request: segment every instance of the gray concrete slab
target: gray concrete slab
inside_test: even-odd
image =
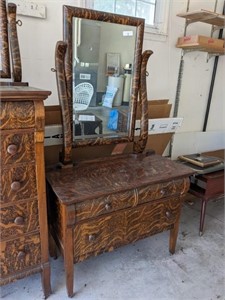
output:
[[[182,211],[180,227],[175,255],[170,255],[168,249],[169,231],[157,235],[120,248],[111,253],[107,253],[89,259],[81,263],[76,264],[74,268],[75,276],[75,294],[74,299],[79,300],[163,300],[225,300],[224,222],[224,199],[208,202],[205,224],[205,232],[201,238],[198,233],[200,212],[200,200],[189,196],[189,201],[185,201]],[[39,273],[26,278],[22,279],[1,288],[1,298],[7,300],[38,300],[43,298],[40,277]],[[51,259],[51,278],[53,293],[48,300],[57,300],[68,299],[66,293],[63,260],[61,256],[57,260]]]

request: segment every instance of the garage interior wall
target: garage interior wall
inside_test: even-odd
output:
[[[203,127],[213,67],[215,57],[210,58],[207,62],[207,53],[197,51],[185,54],[184,59],[184,65],[180,95],[179,107],[177,116],[184,118],[182,126],[176,133],[172,140],[171,157],[175,159],[178,155],[222,149],[225,147],[225,86],[224,82],[225,76],[225,56],[220,56],[219,60],[208,121],[207,129],[203,133]],[[18,25],[18,33],[22,63],[22,73],[23,81],[28,82],[30,86],[52,91],[52,95],[45,101],[45,105],[59,105],[58,99],[55,74],[51,70],[55,65],[54,58],[56,41],[62,40],[62,5],[82,6],[82,0],[47,0],[39,3],[46,5],[47,14],[47,18],[43,19],[21,16],[16,17],[24,23],[20,28]],[[170,4],[167,35],[146,34],[142,50],[151,49],[154,53],[150,59],[148,65],[149,77],[147,77],[148,99],[168,99],[172,106],[171,117],[173,113],[181,54],[181,49],[176,48],[177,38],[184,35],[185,19],[175,16],[179,13],[186,12],[187,6],[187,0],[170,0]],[[207,36],[211,36],[211,25],[198,22],[187,26],[187,35],[194,35],[198,34]],[[215,0],[190,0],[190,11],[202,9],[214,11]],[[218,0],[217,7],[217,12],[222,13],[224,0]],[[217,38],[219,33],[216,31],[213,36]],[[167,148],[165,154],[169,153]]]

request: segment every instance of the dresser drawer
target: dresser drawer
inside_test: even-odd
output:
[[[140,188],[137,189],[138,193],[138,202],[139,204],[148,202],[150,201],[159,199],[175,195],[181,195],[188,191],[189,185],[189,179],[185,178],[184,179],[180,179],[153,185],[148,186]]]
[[[33,102],[29,101],[17,102],[18,101],[14,101],[10,102],[1,102],[0,105],[1,112],[0,117],[0,128],[3,129],[14,129],[27,128],[31,128],[35,126],[35,110]]]
[[[40,264],[41,262],[41,252],[40,239],[39,235],[29,235],[31,236],[22,237],[18,239],[14,239],[9,241],[1,242],[0,246],[0,259],[1,275],[2,277],[10,275],[14,275],[15,273]]]
[[[87,219],[108,213],[133,206],[137,203],[137,199],[135,196],[134,190],[130,190],[122,193],[117,193],[102,197],[88,201],[84,201],[76,204],[75,206],[76,212],[76,222]]]
[[[32,131],[30,132],[25,131],[27,132],[22,132],[14,134],[7,133],[1,132],[1,162],[0,160],[1,165],[11,164],[13,163],[30,162],[35,160],[34,134]]]
[[[9,202],[14,202],[18,200],[23,200],[37,197],[36,180],[36,172],[34,164],[21,164],[20,166],[10,167],[2,169],[1,176],[1,183],[0,200],[0,204],[5,204]]]
[[[38,209],[38,204],[37,199],[33,201],[22,201],[16,204],[7,206],[0,209],[0,241],[14,237],[37,230],[39,230]]]
[[[175,198],[159,200],[132,208],[125,210],[116,212],[109,215],[99,217],[94,220],[90,220],[87,222],[79,224],[74,227],[74,241],[73,245],[74,249],[74,262],[82,261],[83,260],[90,256],[99,254],[105,251],[110,251],[120,246],[136,241],[140,239],[163,231],[172,228],[174,223],[178,220],[180,213],[181,205],[182,201],[178,198],[174,197]]]

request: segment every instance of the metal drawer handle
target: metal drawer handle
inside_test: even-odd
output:
[[[90,236],[89,234],[88,240],[89,238],[89,242],[91,242],[95,241],[96,237],[96,235],[92,234]]]
[[[165,215],[166,215],[167,218],[171,218],[172,216],[171,212],[170,211],[166,211]]]
[[[20,216],[19,216],[15,218],[14,223],[17,225],[24,225],[24,218]]]
[[[10,144],[7,148],[7,152],[12,155],[15,155],[16,154],[18,149],[17,145],[13,144]]]
[[[17,256],[18,259],[24,259],[26,255],[27,254],[23,251],[19,251],[18,255]]]
[[[106,203],[105,206],[106,211],[112,210],[110,209],[112,208],[110,203]]]
[[[11,183],[11,188],[13,191],[17,191],[18,190],[21,188],[21,183],[19,181],[15,181]]]

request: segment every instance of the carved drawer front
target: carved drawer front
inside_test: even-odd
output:
[[[35,110],[33,102],[29,101],[17,102],[3,102],[3,100],[0,104],[0,108],[1,112],[0,117],[0,128],[3,129],[10,129],[29,128],[34,127],[35,123]]]
[[[129,190],[122,193],[117,193],[102,197],[93,200],[81,202],[77,204],[76,205],[76,220],[77,222],[83,220],[101,215],[121,209],[130,207],[136,204],[136,200],[135,195],[133,190]]]
[[[181,194],[182,194],[187,191],[187,190],[189,186],[189,180],[187,179],[180,179],[172,181],[158,184],[156,184],[136,189],[138,190],[138,202],[141,203],[150,202],[148,201],[164,198],[170,196]]]
[[[17,272],[24,270],[30,267],[35,266],[41,263],[41,254],[40,239],[39,235],[31,235],[29,236],[23,237],[19,239],[14,239],[9,241],[1,242],[0,258],[1,276],[3,277],[9,275],[13,275]]]
[[[28,132],[24,133],[20,132],[22,133],[10,134],[1,134],[1,165],[11,164],[13,163],[30,162],[35,160],[34,136],[34,132]]]
[[[116,212],[110,215],[99,217],[86,223],[82,223],[75,226],[74,231],[74,240],[73,244],[74,250],[74,262],[82,261],[90,256],[99,254],[105,251],[110,251],[120,246],[163,231],[172,227],[179,215],[181,204],[180,198],[175,198],[173,199],[166,199],[160,200],[133,208]]]
[[[109,215],[102,216],[83,224],[76,225],[74,229],[74,239],[73,243],[74,251],[74,263],[81,261],[92,255],[96,255],[106,250],[108,251],[113,250],[115,245],[122,245],[124,240],[125,233],[125,224],[124,211],[119,211],[119,212]]]
[[[22,202],[12,205],[4,207],[0,209],[0,237],[1,241],[7,239],[14,237],[18,237],[18,236],[32,231],[39,230],[38,211],[38,204],[37,199],[33,201],[27,201]]]
[[[36,173],[34,164],[22,164],[19,166],[12,167],[2,169],[1,176],[1,180],[0,203],[2,204],[12,202],[19,200],[23,200],[31,198],[35,198],[37,196],[36,183]]]

